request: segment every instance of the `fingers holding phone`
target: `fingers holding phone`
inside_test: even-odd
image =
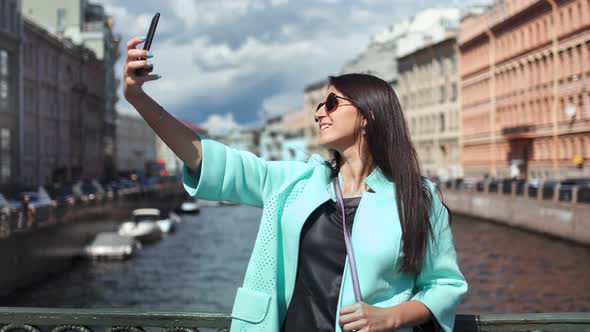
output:
[[[153,64],[149,61],[154,55],[149,51],[154,38],[160,14],[156,13],[152,20],[146,37],[131,39],[127,44],[127,58],[125,64],[123,86],[124,95],[126,99],[132,98],[140,95],[144,92],[141,89],[142,85],[147,81],[159,79],[162,76],[149,74],[153,71]],[[143,42],[143,49],[137,49],[136,47]]]
[[[154,38],[160,15],[159,13],[156,13],[152,19],[148,31],[147,35],[143,44],[143,50],[145,51],[149,51]],[[135,69],[135,74],[139,76],[145,75],[146,73],[146,69],[142,68],[137,68],[139,69]],[[146,60],[147,58],[145,57],[140,57],[136,59],[139,60]],[[147,54],[149,58],[149,55],[152,54],[148,52]]]
[[[150,73],[153,69],[153,63],[148,60],[134,60],[127,63],[127,74],[130,76],[134,76],[136,80],[143,81],[151,80],[159,78],[159,75],[148,75],[144,74],[139,76],[135,74],[137,71],[141,71],[144,73]]]
[[[127,42],[127,58],[124,66],[123,89],[123,94],[128,101],[131,98],[140,96],[143,93],[142,88],[143,83],[159,79],[161,75],[148,74],[153,71],[153,65],[150,60],[153,56],[150,51],[134,48],[145,40],[139,37],[135,37]],[[142,75],[137,75],[138,70],[142,72]]]

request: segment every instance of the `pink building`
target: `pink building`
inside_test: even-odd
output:
[[[486,173],[498,177],[565,177],[590,175],[590,74],[590,0],[506,0],[496,1],[492,9],[480,15],[463,17],[459,41],[460,57],[460,98],[462,125],[461,145],[462,149],[461,161],[465,176],[480,176]]]

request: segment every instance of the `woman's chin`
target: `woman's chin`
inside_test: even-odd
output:
[[[337,147],[339,146],[338,142],[339,141],[332,138],[325,136],[320,136],[318,142],[318,144],[322,146],[327,149],[338,149]]]

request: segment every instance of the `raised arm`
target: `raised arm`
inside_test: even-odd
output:
[[[274,194],[284,183],[297,176],[300,170],[304,169],[306,164],[302,162],[268,162],[247,151],[239,151],[228,147],[205,137],[201,138],[189,128],[172,116],[142,90],[142,85],[146,82],[158,79],[160,76],[150,74],[153,69],[146,60],[135,60],[139,58],[147,58],[147,51],[134,48],[143,41],[139,38],[134,38],[127,43],[128,55],[125,64],[123,84],[124,96],[135,108],[153,130],[184,163],[183,172],[183,179],[184,187],[191,196],[212,200],[225,200],[238,202],[261,207],[266,199]],[[149,75],[138,76],[133,72],[139,68],[145,68]]]
[[[135,60],[138,58],[148,58],[147,51],[136,49],[137,44],[142,43],[142,39],[137,37],[130,40],[127,44],[127,57],[124,68],[123,87],[123,92],[126,99],[138,112],[161,139],[184,163],[189,168],[196,171],[200,168],[202,157],[202,150],[201,141],[198,135],[185,125],[170,114],[161,106],[143,91],[142,87],[145,82],[156,80],[160,76],[150,74],[153,69],[148,60]],[[139,76],[135,75],[134,70],[139,68],[143,68],[147,69],[149,75]]]

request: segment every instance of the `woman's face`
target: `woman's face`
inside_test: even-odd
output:
[[[315,117],[319,130],[319,137],[318,144],[322,145],[329,149],[334,149],[341,152],[351,146],[355,145],[355,128],[359,110],[349,101],[337,97],[337,106],[330,110],[327,110],[325,105],[321,106],[316,112]],[[334,93],[338,97],[348,98],[335,88],[330,86],[324,96],[324,102],[330,93]],[[365,125],[364,117],[361,127]]]

